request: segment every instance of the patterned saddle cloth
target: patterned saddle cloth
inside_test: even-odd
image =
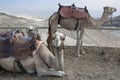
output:
[[[13,32],[7,32],[3,33],[0,33],[0,58],[3,57],[1,58],[6,57],[10,56],[13,51],[12,46],[13,48]]]
[[[37,49],[38,49],[40,41],[39,40],[35,40],[31,37],[24,36],[23,34],[18,32],[19,33],[15,33],[14,36],[12,34],[5,36],[7,34],[1,34],[0,37],[1,37],[0,40],[0,58],[6,58],[12,56],[18,59],[23,59],[29,56],[32,56],[33,52],[33,51]],[[33,48],[34,44],[36,44],[36,49],[34,47],[34,50],[31,49],[32,46]]]

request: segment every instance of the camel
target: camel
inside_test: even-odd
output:
[[[61,33],[55,32],[55,34],[53,35],[52,46],[54,47],[52,49],[53,50],[53,53],[56,57],[58,57],[59,60],[58,60],[59,61],[59,66],[62,66],[60,67],[60,70],[64,70],[64,41],[66,37],[66,35],[63,34],[60,34]],[[59,56],[58,56],[59,55]]]
[[[110,15],[117,10],[115,9],[117,8],[110,7],[108,6],[104,7],[103,15],[102,16],[99,20],[95,20],[92,16],[90,16],[88,11],[86,7],[84,8],[79,8],[74,5],[74,4],[71,6],[63,6],[59,4],[59,7],[58,12],[53,13],[49,18],[49,26],[48,30],[49,36],[47,40],[47,42],[49,46],[50,52],[51,50],[51,45],[52,39],[50,39],[52,36],[57,30],[57,26],[59,25],[64,28],[68,30],[76,30],[77,32],[77,52],[79,57],[81,53],[84,53],[82,46],[82,41],[85,27],[86,28],[99,28],[98,26],[102,25],[105,21],[106,22],[109,16]],[[81,31],[79,34],[80,29]]]
[[[53,41],[52,39],[52,47],[53,45],[52,50],[52,54],[54,54],[57,58],[58,60],[59,58],[58,62],[59,60],[59,65],[60,67],[61,65],[60,70],[63,70],[64,66],[64,57],[63,59],[64,51],[64,42],[66,37],[67,36],[61,33],[55,32],[52,37]],[[28,36],[33,36],[30,34],[34,34],[34,32],[37,33],[36,30],[37,29],[32,26],[30,26],[26,28],[26,33],[27,31]],[[36,38],[37,40],[42,40],[42,37],[44,36],[40,35],[40,38],[41,39],[38,38],[39,35],[35,37],[38,37]],[[47,44],[44,45],[49,46]],[[44,40],[43,39],[43,41],[44,41]],[[59,55],[59,56],[58,57],[58,55]]]
[[[45,76],[47,75],[52,76],[56,76],[63,77],[65,75],[64,71],[60,70],[62,69],[60,64],[58,60],[59,60],[58,57],[63,59],[63,57],[62,57],[63,55],[61,55],[55,54],[59,57],[54,56],[44,44],[44,43],[37,40],[36,43],[37,41],[36,45],[37,43],[37,47],[31,51],[31,49],[32,48],[27,48],[21,47],[23,48],[19,49],[18,50],[21,50],[18,52],[25,52],[22,54],[30,54],[28,53],[32,52],[32,55],[26,56],[28,57],[21,58],[19,59],[19,63],[21,63],[22,67],[27,73],[34,73],[36,70],[37,76]],[[35,35],[31,38],[32,37],[27,37],[23,36],[23,34],[21,32],[17,31],[16,33],[15,31],[14,37],[13,35],[10,39],[10,41],[12,40],[15,40],[15,42],[13,41],[12,42],[14,42],[15,47],[14,47],[12,47],[16,49],[16,53],[18,53],[17,50],[17,47],[16,46],[20,45],[18,43],[21,43],[20,46],[21,44],[25,45],[27,47],[31,46],[29,44],[33,44],[34,44],[34,40],[35,40],[37,39],[33,39]],[[15,61],[16,61],[16,57],[12,56],[7,57],[1,58],[0,59],[0,66],[5,69],[9,71],[13,71],[20,72],[22,71]],[[1,53],[0,54],[5,53],[1,51],[0,51]],[[22,51],[25,49],[26,49],[26,51]],[[27,45],[28,41],[30,43],[28,44]],[[27,42],[26,44],[25,41]],[[17,58],[19,58],[18,56]]]
[[[41,40],[41,37],[39,33],[38,35],[38,31],[35,27],[31,26],[27,26],[29,27],[26,27],[26,33],[25,31],[24,36],[33,36],[33,34],[36,34],[36,38],[37,40]]]

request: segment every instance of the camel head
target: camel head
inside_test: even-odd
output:
[[[61,44],[65,42],[64,41],[66,37],[67,36],[61,33],[57,33],[57,31],[54,35],[53,33],[53,41],[52,42],[53,46],[57,48],[60,47]]]
[[[34,33],[34,35],[38,34],[38,30],[34,27],[32,26],[28,26],[30,27],[26,27],[26,31],[29,36],[32,36]]]
[[[109,14],[113,14],[111,13],[116,12],[116,8],[111,7],[107,6],[105,8],[104,6],[104,11]]]

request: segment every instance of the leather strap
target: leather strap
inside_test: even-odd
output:
[[[17,65],[22,72],[26,72],[25,68],[23,66],[20,61],[20,59],[15,59],[15,61],[17,64]]]

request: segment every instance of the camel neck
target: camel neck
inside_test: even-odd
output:
[[[109,14],[108,13],[104,11],[101,18],[98,20],[96,20],[90,16],[91,22],[92,22],[92,26],[98,26],[102,24],[107,21]]]
[[[104,11],[100,20],[98,20],[102,23],[106,22],[108,18],[109,14],[108,13]]]

